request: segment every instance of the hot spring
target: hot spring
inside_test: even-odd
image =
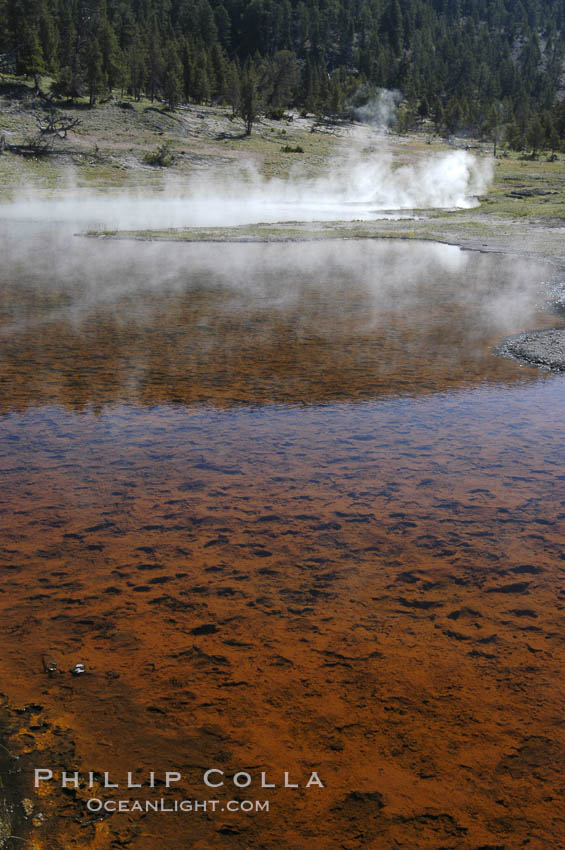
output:
[[[325,787],[317,793],[270,792],[280,846],[305,846],[331,846],[331,835],[344,834],[360,806],[383,839],[432,817],[443,838],[479,821],[490,824],[480,841],[496,838],[496,798],[508,799],[508,823],[536,817],[538,801],[528,776],[549,770],[556,720],[557,575],[562,571],[564,382],[561,377],[526,368],[492,354],[502,337],[533,327],[552,327],[557,319],[546,304],[550,273],[544,264],[432,243],[384,240],[275,244],[188,244],[96,240],[72,237],[67,226],[15,222],[3,228],[0,276],[0,453],[2,690],[21,713],[27,751],[22,776],[34,766],[125,775],[133,766],[143,775],[177,769],[191,781],[182,794],[196,794],[201,769],[320,775]],[[244,828],[246,846],[271,846],[272,817],[171,818],[149,814],[136,828],[136,847],[153,848],[157,833],[165,846],[225,846]],[[83,835],[79,797],[55,791],[49,803],[48,833],[69,843]],[[118,831],[131,822],[114,817],[97,828]],[[47,676],[43,658],[56,663],[61,675]],[[516,783],[528,788],[526,800],[512,795]],[[68,672],[80,661],[86,673],[74,678]],[[484,778],[496,775],[496,794]]]

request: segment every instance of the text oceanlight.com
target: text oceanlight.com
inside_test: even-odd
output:
[[[86,803],[86,808],[93,813],[126,813],[137,812],[184,813],[239,812],[249,813],[260,812],[268,812],[270,807],[270,800],[234,800],[222,801],[214,799],[210,800],[173,799],[169,800],[162,798],[157,800],[139,799],[125,799],[121,800],[113,799],[103,800],[99,798],[90,798]]]
[[[245,813],[266,812],[270,811],[270,801],[258,799],[196,799],[180,796],[187,793],[186,788],[194,787],[188,776],[177,770],[158,772],[129,771],[122,776],[105,771],[59,771],[46,767],[34,769],[34,784],[36,789],[47,783],[54,783],[64,789],[91,791],[95,795],[84,801],[89,812],[106,816],[114,813],[151,812],[176,813],[192,813],[237,812]],[[218,768],[210,768],[200,773],[200,784],[209,789],[207,793],[221,793],[226,790],[236,794],[247,788],[249,794],[270,789],[295,792],[299,789],[310,791],[326,788],[316,771],[310,771],[300,776],[294,776],[287,770],[272,775],[265,772],[251,773],[244,770],[225,772]],[[127,792],[161,788],[161,793],[178,793],[176,798],[163,797],[157,798],[128,797]],[[106,798],[104,791],[116,791],[116,796]]]

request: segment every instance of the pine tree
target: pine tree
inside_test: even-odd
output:
[[[240,75],[240,69],[236,60],[235,62],[230,63],[227,74],[227,99],[232,108],[232,116],[235,116],[239,110],[241,98]]]
[[[36,90],[40,90],[40,78],[46,71],[43,54],[37,30],[30,25],[26,24],[23,28],[23,42],[20,49],[18,58],[20,73],[26,76],[33,78]]]
[[[239,103],[238,77],[228,63],[253,61],[258,96],[278,109],[292,102],[315,112],[339,107],[365,80],[378,87],[401,87],[405,100],[424,117],[426,100],[436,125],[445,119],[433,102],[445,104],[449,126],[492,132],[492,106],[505,102],[504,122],[517,124],[511,134],[516,144],[530,144],[532,116],[540,117],[547,145],[552,132],[544,116],[559,109],[564,68],[565,32],[565,0],[389,0],[0,0],[0,68],[33,79],[37,87],[45,75],[55,76],[54,92],[73,98],[92,88],[125,87],[138,99],[144,90],[152,100],[161,96],[178,103],[178,64],[173,74],[169,49],[173,45],[182,64],[181,98],[205,102],[213,98]],[[97,41],[102,59],[101,75],[91,45]],[[565,131],[557,111],[555,132],[564,137]]]
[[[171,44],[167,50],[164,67],[163,82],[163,93],[168,106],[170,110],[174,110],[181,101],[183,90],[183,68],[178,55],[175,45]]]
[[[490,106],[486,122],[488,135],[493,143],[493,156],[496,157],[497,153],[497,147],[503,136],[503,111],[501,103],[494,103]]]
[[[205,50],[200,50],[194,67],[193,90],[192,94],[197,103],[204,103],[209,102],[211,95],[211,85],[208,66],[207,56]]]
[[[540,119],[537,115],[531,120],[527,130],[527,141],[532,151],[531,153],[532,159],[535,159],[539,150],[543,145],[545,137],[544,129]]]
[[[343,111],[344,101],[344,92],[342,88],[341,83],[337,75],[333,75],[330,81],[329,96],[329,108],[331,113],[335,115],[340,113]]]
[[[403,17],[400,5],[399,0],[391,0],[391,2],[385,20],[385,26],[389,39],[390,45],[396,56],[399,56],[403,47],[404,34]]]
[[[98,36],[97,36],[102,58],[102,69],[108,85],[110,89],[116,88],[122,84],[125,78],[126,73],[124,59],[119,46],[116,35],[105,15],[97,27]]]
[[[519,151],[523,150],[525,143],[524,134],[519,125],[514,119],[507,126],[505,135],[507,143],[512,150]]]
[[[281,50],[276,53],[268,69],[270,94],[269,92],[269,104],[274,107],[287,107],[291,102],[297,82],[299,74],[298,64],[294,53],[286,50]]]
[[[217,42],[213,45],[210,57],[213,75],[213,92],[214,96],[221,100],[225,99],[227,83],[226,81],[227,63],[225,56],[219,43]]]
[[[195,65],[193,53],[194,47],[186,41],[181,55],[182,59],[183,73],[183,90],[185,102],[189,102],[194,96]]]
[[[159,37],[154,23],[147,50],[147,74],[146,81],[147,91],[152,103],[161,91],[163,79],[163,61]]]
[[[243,73],[241,81],[240,106],[238,112],[245,124],[247,135],[251,135],[253,124],[257,122],[260,112],[260,105],[255,71],[249,62]]]
[[[59,37],[54,18],[43,2],[40,8],[38,19],[38,35],[46,70],[52,72],[56,71],[58,67]]]
[[[145,86],[147,77],[147,59],[145,47],[138,33],[137,32],[129,48],[127,58],[127,66],[129,70],[129,81],[130,91],[136,101],[140,100],[142,92]]]
[[[84,52],[84,61],[85,77],[89,99],[89,107],[93,108],[97,97],[107,88],[107,79],[103,69],[103,61],[102,52],[98,42],[95,38],[86,48]]]
[[[229,50],[231,43],[231,19],[224,5],[221,3],[214,9],[214,19],[219,43],[224,49]]]

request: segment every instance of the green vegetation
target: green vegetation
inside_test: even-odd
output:
[[[173,154],[169,144],[166,143],[159,146],[156,151],[145,154],[144,159],[145,162],[150,165],[162,167],[167,167],[173,164]]]
[[[449,141],[495,157],[495,181],[479,208],[453,213],[424,213],[419,221],[342,223],[232,229],[215,232],[143,233],[142,238],[243,239],[347,238],[390,235],[445,240],[474,245],[503,237],[516,240],[523,223],[532,244],[532,226],[540,225],[540,240],[557,239],[565,216],[565,106],[562,92],[565,0],[537,0],[526,7],[514,0],[329,0],[294,2],[266,0],[150,0],[140,4],[125,0],[21,0],[0,0],[0,198],[15,197],[22,185],[48,194],[72,186],[144,188],[149,192],[161,190],[167,179],[180,189],[204,173],[224,183],[248,173],[284,179],[299,167],[302,180],[322,174],[348,137],[347,119],[362,112],[377,117],[382,102],[372,100],[382,87],[402,89],[402,96],[384,98],[398,134],[381,142],[392,154],[393,168],[447,149],[446,137],[465,133],[466,139]],[[368,156],[379,147],[367,136]]]
[[[281,145],[301,147],[300,168],[305,178],[318,176],[340,149],[341,134],[321,130],[313,132],[314,118],[300,119],[295,112],[281,121],[262,116],[250,137],[233,117],[231,107],[190,105],[173,112],[145,98],[111,100],[89,110],[87,96],[76,100],[74,107],[53,112],[35,90],[33,81],[24,82],[13,76],[0,81],[0,201],[17,196],[23,185],[38,194],[64,192],[70,187],[142,188],[147,191],[160,190],[163,178],[173,179],[179,190],[206,172],[214,180],[225,182],[258,172],[264,176],[285,179],[296,165],[297,156],[281,153]],[[48,127],[52,115],[55,132],[44,136],[48,143],[46,154],[36,148],[41,127]],[[65,129],[73,123],[65,138]]]
[[[562,94],[565,0],[385,0],[143,0],[0,0],[0,71],[28,77],[45,97],[73,103],[84,97],[91,108],[113,92],[127,93],[136,100],[162,101],[173,111],[182,103],[229,105],[249,135],[261,114],[281,115],[290,107],[316,114],[338,114],[367,103],[382,88],[401,90],[404,99],[399,118],[402,132],[426,122],[445,135],[463,131],[491,139],[494,151],[504,139],[514,150],[527,150],[534,157],[542,150],[561,151],[565,137],[565,101]],[[51,79],[49,91],[41,91],[42,77]]]
[[[565,213],[565,158],[549,161],[547,157],[536,160],[513,153],[496,158],[493,183],[487,195],[481,199],[480,205],[467,210],[450,211],[446,210],[417,211],[417,219],[337,222],[258,224],[235,227],[193,228],[161,230],[92,232],[88,235],[132,239],[178,241],[308,241],[322,239],[388,238],[422,239],[452,243],[474,248],[528,252],[543,257],[553,256],[561,262],[565,259],[562,230]],[[388,146],[397,164],[413,162],[430,154],[430,147],[423,136],[413,135],[405,138],[389,137]],[[431,149],[435,154],[448,147],[436,141]]]

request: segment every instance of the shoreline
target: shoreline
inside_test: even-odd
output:
[[[314,222],[287,221],[226,227],[171,228],[137,227],[135,237],[184,241],[287,241],[332,238],[422,238],[482,251],[497,251],[554,260],[565,266],[565,158],[535,159],[503,150],[494,160],[490,143],[461,137],[447,141],[424,130],[403,135],[385,132],[373,126],[352,121],[336,124],[331,135],[318,128],[315,116],[293,114],[292,123],[262,118],[249,137],[235,136],[232,116],[228,107],[202,106],[180,110],[165,126],[147,124],[145,110],[155,108],[145,100],[124,111],[108,104],[81,113],[81,123],[49,157],[28,160],[6,150],[0,158],[0,202],[10,202],[44,197],[56,201],[72,190],[77,199],[123,190],[134,199],[149,193],[164,201],[168,192],[178,193],[230,188],[230,198],[239,186],[238,200],[246,203],[247,191],[268,203],[274,202],[281,187],[288,184],[305,189],[338,179],[352,159],[366,164],[378,195],[380,166],[388,179],[407,166],[414,169],[408,191],[418,188],[418,178],[440,158],[456,153],[472,155],[477,173],[494,170],[487,185],[468,192],[479,202],[470,208],[417,204],[415,193],[413,205],[401,211],[416,218]],[[38,104],[32,99],[24,103],[0,93],[0,99],[10,119],[10,137],[16,141],[29,133]],[[169,145],[173,158],[169,167],[147,166],[146,157],[156,143]],[[132,229],[107,229],[98,233],[134,236]],[[284,143],[303,147],[301,155],[284,153]],[[74,158],[70,170],[67,161],[71,153]],[[384,212],[402,212],[393,206]]]
[[[541,244],[535,243],[537,249],[526,251],[517,249],[514,236],[496,233],[496,222],[486,242],[462,233],[458,238],[453,232],[453,219],[443,215],[426,219],[405,220],[400,226],[398,221],[389,223],[395,225],[395,232],[385,225],[383,219],[378,222],[360,222],[302,223],[301,231],[297,222],[293,222],[293,233],[289,236],[283,223],[270,225],[260,224],[227,228],[214,228],[215,233],[211,233],[212,228],[191,228],[162,231],[93,231],[74,234],[80,237],[129,241],[209,243],[273,244],[384,239],[434,242],[480,253],[497,253],[530,260],[535,259],[553,267],[556,274],[565,275],[565,251],[561,232],[564,228],[558,223],[552,228],[545,225],[536,227],[535,223],[527,222],[526,233],[539,235]],[[503,338],[493,350],[493,354],[511,359],[520,364],[558,373],[565,372],[565,332],[557,324],[554,328],[542,330],[528,330],[511,337]],[[557,314],[562,302],[554,294],[547,307]],[[493,245],[491,240],[498,235],[499,243]],[[415,233],[414,225],[420,225]]]
[[[565,373],[565,327],[550,329],[529,331],[505,338],[501,344],[495,349],[495,353],[519,363],[556,373]]]
[[[533,222],[499,221],[480,214],[479,209],[473,218],[468,212],[455,212],[432,214],[426,218],[406,219],[401,222],[388,220],[341,222],[288,222],[268,223],[260,222],[247,225],[212,227],[113,229],[78,231],[74,235],[80,237],[140,241],[219,243],[228,242],[271,243],[374,239],[388,239],[432,241],[482,253],[499,253],[540,260],[565,268],[565,220],[553,224]],[[480,235],[472,234],[479,226],[482,231]],[[524,250],[525,243],[529,246]]]

